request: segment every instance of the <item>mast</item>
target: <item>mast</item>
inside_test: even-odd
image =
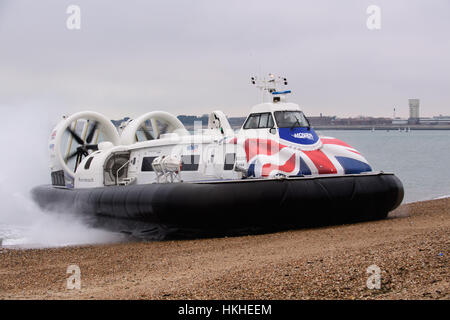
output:
[[[291,93],[291,90],[280,91],[276,88],[283,85],[287,87],[288,83],[287,78],[278,76],[276,76],[270,72],[266,78],[266,76],[261,78],[255,76],[251,77],[251,83],[261,90],[262,102],[265,103],[265,96],[268,95],[273,97],[273,102],[275,103],[285,99],[285,95]]]

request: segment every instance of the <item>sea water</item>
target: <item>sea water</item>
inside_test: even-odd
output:
[[[394,172],[403,183],[405,190],[404,203],[450,196],[450,131],[412,131],[408,132],[393,130],[377,130],[373,131],[351,130],[318,130],[319,134],[338,138],[346,142],[361,152],[369,162],[374,170],[381,170],[385,172]],[[29,186],[11,185],[5,178],[0,185],[0,195],[2,199],[2,210],[0,214],[0,242],[4,246],[35,247],[47,247],[93,243],[116,241],[121,239],[118,235],[101,230],[89,228],[75,217],[63,213],[58,215],[42,212],[32,203],[25,191]],[[21,184],[31,183],[38,184],[48,183],[49,179],[42,181],[43,173],[38,180],[37,177],[14,181]],[[28,167],[29,177],[36,168]],[[39,157],[45,157],[44,153],[39,153]],[[44,165],[42,171],[49,170]],[[38,161],[34,163],[41,165],[42,161]],[[44,175],[49,178],[49,173]]]
[[[378,170],[395,173],[403,183],[405,191],[404,203],[426,200],[441,197],[450,196],[450,130],[416,130],[407,132],[395,130],[366,130],[323,130],[318,133],[341,139],[355,148],[368,160],[374,170]]]

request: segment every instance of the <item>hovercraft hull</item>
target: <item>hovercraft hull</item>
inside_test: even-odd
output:
[[[338,224],[380,219],[385,218],[389,212],[399,206],[404,196],[403,185],[395,175],[387,173],[370,173],[350,175],[334,176],[300,177],[281,179],[256,179],[187,183],[148,184],[144,185],[118,186],[88,189],[67,189],[48,186],[39,186],[32,190],[33,197],[40,207],[48,211],[81,213],[91,217],[96,217],[100,220],[107,218],[120,221],[118,230],[126,231],[125,225],[132,226],[127,231],[136,235],[136,230],[143,234],[148,230],[148,238],[160,239],[169,238],[230,235],[291,229],[312,226]]]

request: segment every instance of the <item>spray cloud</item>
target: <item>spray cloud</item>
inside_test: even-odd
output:
[[[0,105],[3,122],[1,126],[0,142],[3,147],[3,151],[0,160],[1,171],[0,180],[0,237],[4,245],[33,246],[42,246],[46,247],[119,241],[122,237],[117,234],[91,228],[85,225],[79,216],[65,212],[58,214],[44,212],[31,200],[30,191],[35,185],[50,184],[50,175],[47,148],[49,135],[62,113],[57,108],[44,106],[34,103],[17,106],[10,106]]]

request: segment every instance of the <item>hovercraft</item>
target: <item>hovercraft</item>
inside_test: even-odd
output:
[[[94,219],[96,224],[147,238],[156,239],[245,234],[322,225],[346,223],[384,218],[402,202],[404,193],[401,181],[392,173],[374,172],[368,162],[355,148],[336,138],[317,135],[299,106],[286,100],[290,91],[277,91],[277,84],[287,84],[287,79],[270,75],[268,79],[252,78],[252,83],[258,85],[272,100],[254,106],[239,131],[235,133],[222,110],[210,113],[207,129],[195,125],[192,133],[172,114],[161,111],[149,112],[136,119],[123,122],[117,127],[103,115],[90,111],[81,112],[65,118],[53,130],[49,143],[52,185],[37,186],[32,192],[34,200],[45,210],[60,212],[74,212]]]

